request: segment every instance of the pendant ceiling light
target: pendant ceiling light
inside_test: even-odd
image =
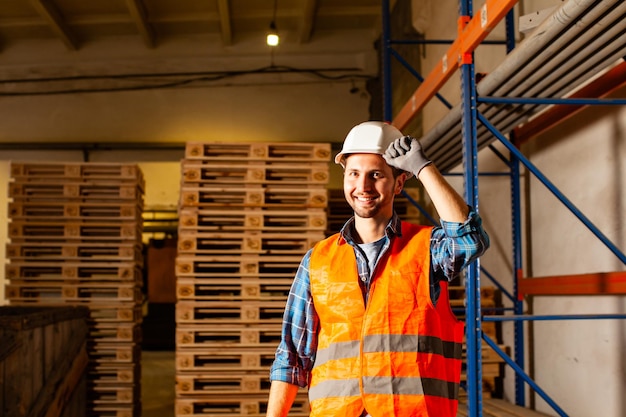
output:
[[[277,0],[274,0],[273,14],[266,40],[268,46],[274,47],[279,44],[280,40],[276,27],[276,16],[277,4]]]

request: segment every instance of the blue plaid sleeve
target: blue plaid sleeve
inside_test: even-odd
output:
[[[314,308],[310,290],[309,265],[311,250],[309,250],[302,259],[294,278],[287,300],[283,318],[281,342],[277,348],[274,361],[270,370],[270,379],[281,381],[304,387],[308,385],[310,373],[315,359],[315,352],[317,348],[317,332],[319,324],[319,318]]]
[[[490,244],[488,236],[482,226],[482,220],[476,211],[470,207],[468,219],[462,223],[441,221],[441,226],[433,229],[431,236],[431,260],[434,276],[432,282],[437,282],[442,279],[452,280],[468,265],[486,251]]]

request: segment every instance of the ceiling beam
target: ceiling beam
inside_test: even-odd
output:
[[[222,37],[222,42],[226,45],[232,45],[232,35],[231,20],[229,4],[229,0],[218,0],[218,9],[220,20],[221,33]]]
[[[301,22],[299,39],[300,43],[309,43],[313,33],[316,14],[319,0],[306,0],[304,6]]]
[[[30,0],[31,4],[40,16],[44,18],[56,35],[60,37],[67,47],[72,50],[79,50],[79,43],[76,36],[65,21],[62,15],[54,3],[49,0]]]
[[[126,0],[126,3],[135,24],[145,44],[149,48],[154,48],[156,45],[156,40],[154,31],[148,20],[148,18],[146,10],[142,0]]]

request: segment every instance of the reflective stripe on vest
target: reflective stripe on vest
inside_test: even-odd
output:
[[[366,310],[360,291],[354,249],[337,235],[318,243],[312,253],[310,266],[311,290],[315,306],[320,318],[320,331],[317,352],[309,390],[312,417],[329,416],[359,416],[365,407],[371,415],[455,417],[460,378],[463,324],[457,321],[450,309],[446,283],[442,283],[441,294],[436,308],[430,301],[429,275],[430,263],[430,227],[421,227],[402,222],[402,237],[395,237],[387,253],[380,260],[371,284],[369,303]]]

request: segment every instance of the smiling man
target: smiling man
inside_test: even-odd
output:
[[[350,130],[335,161],[344,168],[344,194],[354,213],[338,233],[320,242],[303,257],[290,291],[283,319],[282,335],[270,373],[271,383],[267,417],[287,416],[299,387],[308,387],[311,417],[410,416],[456,417],[464,323],[456,320],[449,306],[447,283],[489,247],[489,240],[479,216],[448,183],[424,153],[418,141],[385,122],[363,122]],[[441,224],[437,227],[416,225],[401,221],[393,209],[394,199],[413,175],[418,178],[439,214]]]

